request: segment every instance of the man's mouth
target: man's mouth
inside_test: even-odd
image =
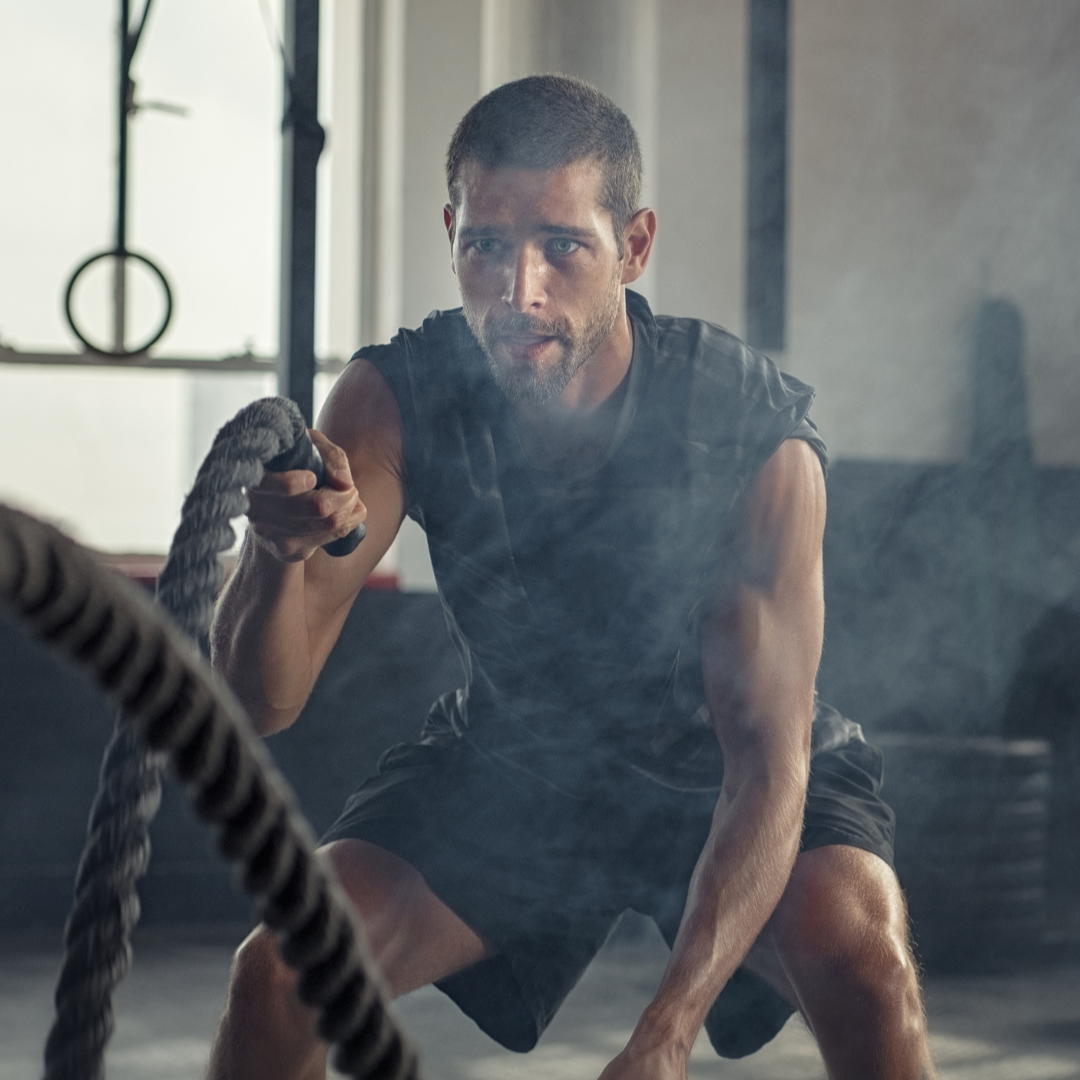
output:
[[[550,345],[558,340],[555,336],[546,336],[533,334],[507,335],[501,337],[502,343],[513,359],[521,361],[536,361],[543,355]]]

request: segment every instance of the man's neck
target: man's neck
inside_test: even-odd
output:
[[[633,329],[626,311],[624,300],[611,332],[559,397],[543,404],[518,403],[514,409],[524,451],[532,463],[540,468],[563,469],[587,465],[603,456],[610,445],[621,411],[634,349]]]

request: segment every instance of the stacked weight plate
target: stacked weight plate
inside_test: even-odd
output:
[[[909,904],[917,952],[926,967],[938,970],[1013,967],[1035,956],[1045,931],[1047,850],[1051,759],[1050,744],[1037,740],[886,734],[873,740],[885,753],[885,797],[897,814],[896,867]]]

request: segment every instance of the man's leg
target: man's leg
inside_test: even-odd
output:
[[[490,947],[433,894],[419,873],[407,862],[376,846],[361,840],[339,840],[324,849],[365,926],[372,953],[395,997],[459,971],[491,954]],[[213,1080],[325,1080],[326,1048],[315,1035],[314,1014],[295,998],[293,972],[279,959],[273,932],[260,926],[239,947],[233,965],[226,1007],[216,1036],[207,1076]]]
[[[862,850],[846,846],[829,846],[801,853],[778,907],[745,962],[799,1008],[816,1038],[832,1080],[924,1080],[935,1075],[930,1057],[917,970],[909,946],[906,906],[894,873],[880,858]]]

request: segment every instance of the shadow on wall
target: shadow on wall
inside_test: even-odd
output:
[[[906,730],[958,735],[1004,734],[1003,718],[1029,633],[1049,609],[1080,589],[1080,469],[1037,468],[1032,461],[1023,374],[1023,331],[1020,313],[1009,301],[985,302],[978,318],[973,354],[974,422],[969,456],[957,466],[844,461],[836,463],[828,484],[830,505],[825,545],[827,632],[819,686],[823,696],[873,730]],[[1014,717],[1010,731],[1016,736],[1037,734],[1039,722],[1033,718],[1029,727]]]
[[[1080,849],[1076,841],[1080,826],[1080,596],[1073,596],[1070,602],[1049,608],[1025,638],[1020,659],[1009,688],[1003,719],[1003,733],[1010,738],[1036,737],[1048,741],[1053,749],[1049,844],[1053,857],[1048,864],[1048,884],[1052,893],[1080,895]]]
[[[1012,610],[996,608],[987,617],[987,585],[975,556],[984,530],[966,503],[968,491],[964,467],[841,460],[832,467],[828,484],[829,516],[825,540],[827,626],[819,685],[822,696],[872,731],[900,730],[954,734],[1000,734],[1012,685],[1024,662],[1026,635],[1056,606],[1080,592],[1080,549],[1080,469],[1036,468],[1031,484],[1034,526],[1042,549],[1031,574],[1011,598]],[[1010,733],[1017,737],[1029,730],[1014,719]],[[1072,653],[1072,666],[1080,662],[1080,652]]]

